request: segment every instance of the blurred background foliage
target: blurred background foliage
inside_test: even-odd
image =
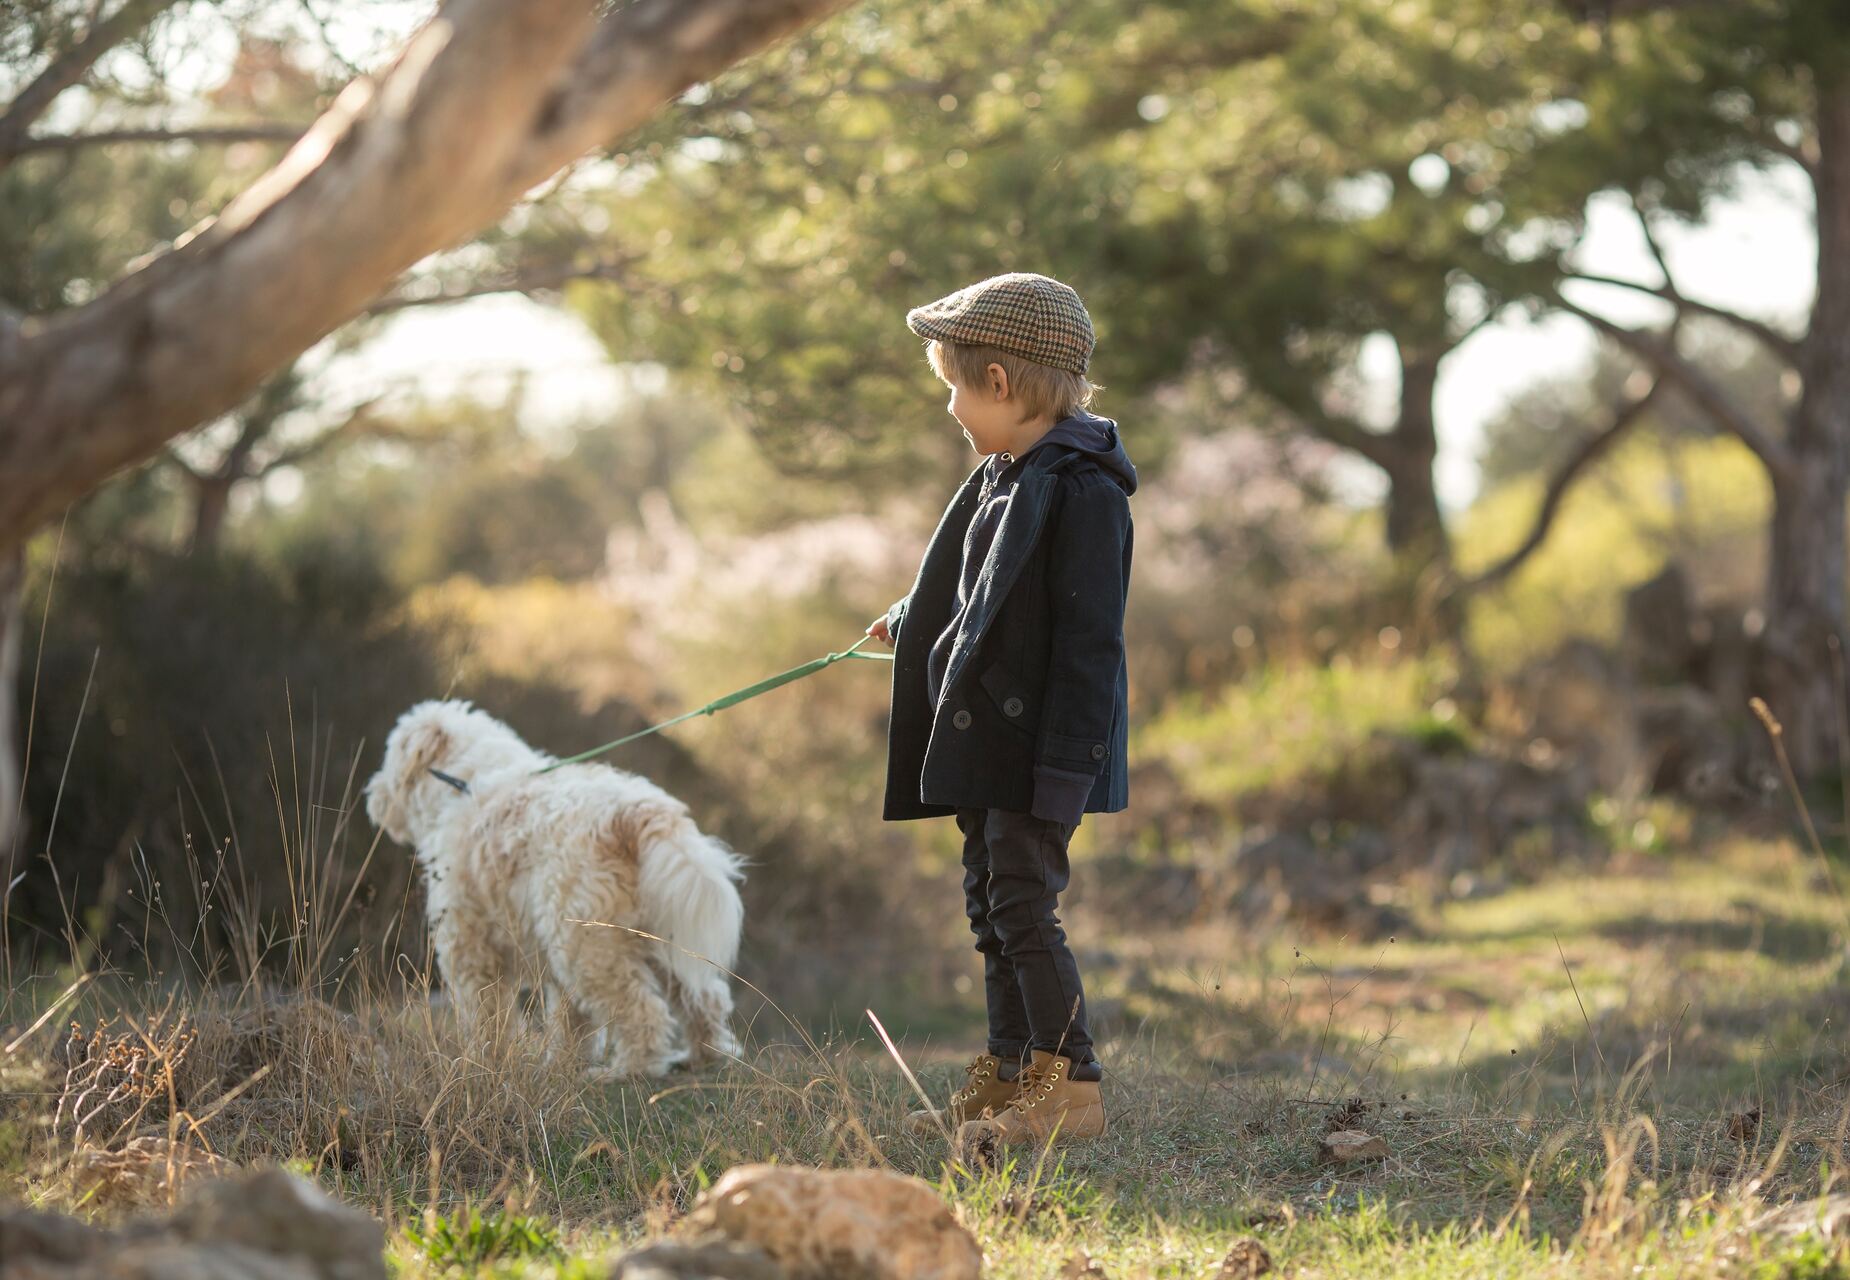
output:
[[[868,3],[711,86],[406,285],[411,306],[479,292],[522,292],[584,324],[622,374],[620,395],[561,421],[518,382],[487,398],[418,385],[363,390],[335,375],[392,325],[383,309],[280,375],[252,403],[80,505],[32,545],[21,697],[31,738],[13,945],[61,951],[75,932],[119,958],[170,964],[178,952],[146,928],[154,894],[179,932],[216,937],[191,885],[236,878],[251,909],[286,914],[303,866],[324,865],[356,885],[351,939],[420,958],[417,929],[389,927],[414,892],[407,858],[346,813],[394,717],[421,697],[470,697],[549,750],[576,751],[847,643],[904,591],[941,506],[972,461],[902,320],[905,308],[997,270],[1045,270],[1081,288],[1101,334],[1094,373],[1143,473],[1128,634],[1133,698],[1133,809],[1085,825],[1075,848],[1122,894],[1160,903],[1165,867],[1195,877],[1175,913],[1295,911],[1304,925],[1354,931],[1556,857],[1586,856],[1664,795],[1742,821],[1765,821],[1764,751],[1737,735],[1719,637],[1759,635],[1771,498],[1764,467],[1700,407],[1668,391],[1567,496],[1541,549],[1489,590],[1444,593],[1523,543],[1551,478],[1642,371],[1617,345],[1572,373],[1519,387],[1483,436],[1477,498],[1448,508],[1436,488],[1435,380],[1445,359],[1493,319],[1548,311],[1597,198],[1623,192],[1653,219],[1699,221],[1812,112],[1817,52],[1846,39],[1832,5],[1758,3],[1591,23],[1570,4],[1336,0],[1120,4]],[[667,785],[752,859],[748,968],[813,1013],[898,987],[969,1005],[950,824],[881,824],[886,687],[881,669],[853,664],[610,757]],[[169,242],[262,170],[273,144],[68,150],[0,170],[0,300],[31,312],[82,301],[149,246]],[[342,82],[340,62],[306,36],[277,35],[262,6],[213,12],[236,52],[207,88],[182,89],[170,49],[150,44],[140,81],[94,85],[87,110],[104,123],[158,104],[302,117]],[[1752,413],[1776,421],[1793,405],[1791,379],[1735,326],[1693,318],[1685,348]],[[1329,909],[1266,851],[1295,831],[1348,895]],[[1583,735],[1548,723],[1589,688]],[[1531,816],[1486,817],[1507,796],[1538,796]],[[1392,357],[1387,380],[1362,376],[1370,349]],[[1685,640],[1651,647],[1665,609]]]

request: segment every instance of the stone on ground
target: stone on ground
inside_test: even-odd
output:
[[[764,1251],[754,1246],[739,1244],[719,1237],[696,1241],[662,1241],[619,1257],[609,1280],[784,1280],[785,1273]]]
[[[791,1280],[979,1280],[983,1261],[980,1247],[927,1182],[883,1170],[827,1170],[754,1164],[732,1168],[702,1196],[685,1222],[691,1231],[716,1232],[736,1242],[757,1246],[775,1260]]]
[[[369,1216],[329,1198],[311,1184],[277,1169],[209,1184],[167,1219],[143,1219],[112,1230],[56,1215],[19,1209],[0,1209],[0,1280],[385,1280],[383,1231]]]
[[[1388,1146],[1383,1139],[1360,1130],[1344,1129],[1325,1135],[1320,1141],[1320,1160],[1325,1163],[1345,1165],[1384,1159],[1390,1154]]]

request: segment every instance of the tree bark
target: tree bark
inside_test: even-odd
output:
[[[19,737],[23,731],[18,712],[19,666],[24,630],[24,556],[18,550],[0,557],[0,917],[4,916],[15,874],[14,867],[23,821],[23,747]]]
[[[1771,532],[1766,650],[1761,693],[1783,725],[1786,749],[1801,777],[1835,773],[1840,751],[1850,751],[1850,745],[1836,742],[1840,691],[1831,646],[1846,639],[1846,503],[1850,498],[1850,332],[1850,81],[1825,82],[1820,68],[1818,123],[1819,161],[1814,172],[1818,236],[1818,287],[1810,327],[1799,352],[1804,391],[1790,415],[1787,445],[1794,464],[1786,476],[1775,476]]]
[[[213,474],[194,478],[194,514],[187,553],[194,558],[210,558],[216,551],[229,507],[232,490],[243,477]]]
[[[84,307],[23,323],[0,348],[0,554],[119,469],[150,458],[169,438],[236,407],[267,375],[362,310],[419,258],[456,244],[499,217],[531,188],[583,153],[637,126],[668,99],[844,4],[844,0],[639,0],[600,17],[592,0],[449,0],[377,85],[357,79],[269,174],[231,203],[216,221]]]
[[[1415,644],[1450,643],[1463,650],[1464,609],[1452,590],[1452,550],[1449,533],[1437,496],[1434,473],[1437,451],[1434,397],[1439,365],[1445,352],[1420,352],[1403,343],[1400,348],[1402,380],[1396,426],[1382,438],[1385,447],[1375,460],[1389,480],[1385,504],[1386,541],[1394,562],[1393,587],[1405,610],[1404,628]]]
[[[1402,349],[1402,382],[1398,418],[1389,438],[1392,447],[1384,467],[1389,483],[1386,511],[1386,537],[1390,551],[1413,572],[1420,575],[1449,561],[1449,538],[1437,497],[1434,476],[1437,451],[1434,400],[1439,358],[1411,354]]]

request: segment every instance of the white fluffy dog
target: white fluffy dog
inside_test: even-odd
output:
[[[742,920],[740,857],[718,840],[701,833],[681,803],[645,778],[602,765],[576,764],[538,775],[554,759],[529,747],[509,727],[464,701],[426,701],[405,712],[388,737],[384,762],[367,786],[367,814],[394,840],[413,845],[426,875],[429,923],[446,986],[465,1026],[478,1026],[491,1005],[505,1009],[523,980],[539,982],[554,1047],[579,1045],[600,1074],[664,1073],[680,1060],[740,1052],[729,1025],[732,1003],[726,972],[735,961]],[[463,794],[431,772],[433,767],[468,783]],[[678,1021],[686,1032],[686,1049],[676,1045]]]

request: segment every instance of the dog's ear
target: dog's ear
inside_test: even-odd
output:
[[[418,726],[409,736],[405,744],[405,773],[409,775],[440,763],[446,756],[452,744],[452,737],[440,723],[428,722]]]

